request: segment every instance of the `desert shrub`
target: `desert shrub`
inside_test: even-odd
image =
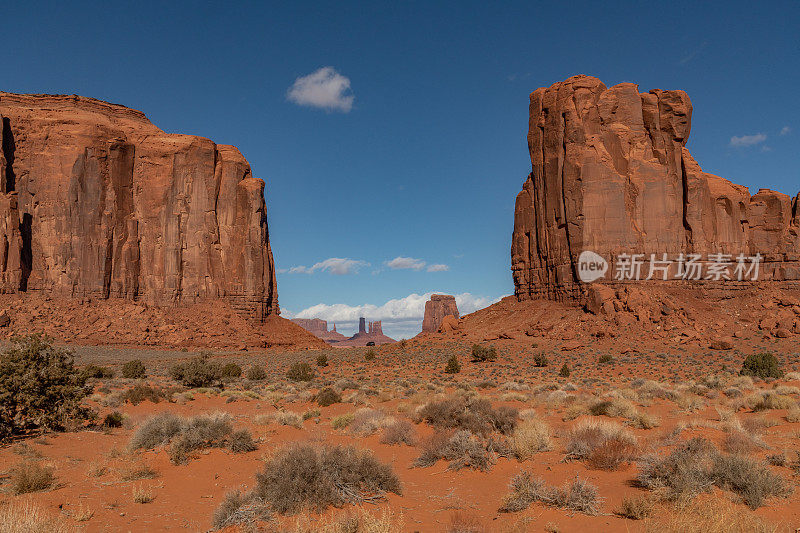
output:
[[[767,465],[749,458],[737,455],[727,455],[719,454],[714,457],[711,473],[715,485],[738,494],[751,509],[756,509],[762,506],[767,498],[774,496],[781,496],[787,493],[788,489],[783,478],[773,473]]]
[[[314,371],[308,363],[302,362],[298,362],[291,365],[285,376],[292,381],[311,381],[314,377]]]
[[[655,415],[650,414],[646,412],[640,412],[636,411],[629,418],[630,425],[636,428],[648,430],[660,426],[660,419]]]
[[[375,350],[371,349],[369,349],[365,354],[365,360],[370,361],[375,360],[376,358],[376,354]]]
[[[603,364],[611,363],[613,360],[613,358],[611,354],[601,354],[598,359],[598,363]]]
[[[444,372],[451,374],[460,373],[461,367],[458,358],[454,353],[448,359],[445,368]]]
[[[666,498],[673,500],[691,498],[701,493],[709,491],[714,483],[711,474],[711,468],[716,451],[711,443],[701,438],[694,438],[681,444],[667,456],[663,457],[652,455],[646,456],[638,462],[639,472],[637,477],[640,484],[646,488],[663,492]]]
[[[222,367],[219,363],[209,360],[208,354],[203,353],[185,362],[173,365],[170,371],[171,377],[185,386],[194,388],[201,387],[210,387],[218,383],[222,378]]]
[[[636,440],[632,433],[615,423],[599,420],[585,420],[580,422],[568,433],[566,449],[568,459],[584,460],[591,467],[606,470],[612,470],[629,461],[636,455]]]
[[[652,514],[655,504],[654,498],[643,495],[639,495],[632,497],[624,497],[621,506],[615,513],[619,516],[633,520],[641,520],[647,518]]]
[[[493,431],[498,431],[504,434],[510,434],[516,426],[518,410],[507,406],[501,406],[495,409],[488,400],[471,398],[456,397],[426,404],[418,412],[420,419],[426,421],[433,426],[442,429],[465,429],[476,434],[485,435]]]
[[[110,379],[114,377],[114,372],[110,368],[91,364],[81,368],[81,380],[85,381],[89,379]]]
[[[751,405],[753,411],[759,411],[779,409],[790,409],[799,405],[792,397],[768,391],[757,395]]]
[[[499,512],[515,512],[525,510],[534,502],[539,502],[549,506],[562,508],[591,515],[598,515],[600,508],[600,501],[597,488],[586,480],[576,479],[571,483],[567,482],[561,487],[548,486],[542,478],[534,478],[530,472],[522,471],[512,479],[509,493],[505,496]]]
[[[344,429],[349,426],[352,422],[354,418],[354,413],[347,413],[331,418],[331,426],[335,429]]]
[[[530,419],[522,422],[516,427],[511,438],[511,446],[514,453],[518,460],[523,461],[537,453],[552,449],[552,444],[550,428],[546,422],[540,419]]]
[[[771,353],[763,353],[759,354],[751,354],[746,357],[740,371],[740,375],[747,376],[751,376],[763,378],[779,378],[783,377],[783,371],[781,370],[779,360]]]
[[[537,367],[546,367],[549,365],[549,361],[547,357],[543,352],[538,352],[540,353],[535,354],[533,358],[534,366]]]
[[[175,464],[181,464],[186,462],[190,453],[196,450],[211,447],[224,447],[228,442],[228,438],[233,432],[233,427],[228,414],[216,414],[214,415],[201,415],[184,420],[180,431],[174,438],[170,445],[169,452],[170,460]]]
[[[212,523],[213,527],[217,529],[221,529],[242,524],[252,524],[256,519],[263,520],[269,519],[270,513],[267,505],[263,502],[254,497],[252,493],[244,494],[237,490],[226,493],[223,503],[213,512]]]
[[[294,443],[278,451],[266,464],[262,473],[256,474],[256,486],[253,491],[255,497],[268,503],[272,509],[279,513],[294,513],[307,508],[320,512],[331,506],[339,507],[348,503],[354,504],[382,497],[386,491],[401,495],[401,484],[389,465],[382,464],[368,451],[359,450],[351,446],[316,446],[304,443]]]
[[[295,521],[290,533],[392,533],[406,530],[402,514],[396,516],[391,509],[385,509],[378,514],[363,508],[357,508],[326,519],[303,512]]]
[[[316,402],[322,407],[326,407],[341,402],[342,398],[340,393],[334,389],[329,387],[325,387],[317,393],[316,398]]]
[[[488,348],[478,344],[473,344],[471,352],[472,362],[494,362],[497,358],[497,352],[495,347],[493,346],[488,347]]]
[[[627,417],[631,416],[635,413],[635,409],[629,401],[619,398],[613,398],[605,400],[599,400],[589,406],[589,413],[594,416],[623,417]]]
[[[361,408],[355,412],[349,426],[350,432],[363,436],[371,435],[379,429],[383,427],[393,420],[386,415],[383,411],[369,408]]]
[[[384,426],[380,441],[381,443],[393,445],[398,444],[405,444],[411,446],[415,444],[417,439],[416,432],[413,425],[408,420],[396,420]]]
[[[109,428],[117,428],[122,427],[124,419],[123,414],[118,411],[114,411],[107,414],[103,422],[102,426]]]
[[[660,512],[654,514],[644,522],[644,531],[650,533],[776,533],[779,529],[743,506],[734,504],[726,499],[714,497],[699,499],[687,504],[682,503],[671,512]]]
[[[83,420],[89,418],[92,413],[80,405],[85,395],[85,379],[74,365],[74,359],[71,352],[53,346],[50,338],[38,334],[25,337],[12,337],[12,346],[0,355],[0,440],[36,429],[60,431],[65,429],[71,420]]]
[[[229,362],[222,366],[220,370],[220,377],[223,379],[235,379],[241,377],[243,371],[242,370],[241,366],[233,362]]]
[[[265,369],[260,366],[254,365],[249,367],[246,373],[246,379],[253,381],[261,381],[267,378],[267,374]]]
[[[146,369],[142,361],[138,359],[133,359],[123,364],[122,371],[122,377],[129,379],[141,379],[146,377]]]
[[[324,354],[320,354],[317,358],[316,360],[317,366],[323,367],[327,367],[329,363],[327,355]]]
[[[428,467],[434,465],[438,460],[443,459],[449,461],[448,470],[459,470],[466,467],[481,471],[488,471],[496,461],[496,455],[488,442],[466,430],[458,430],[450,435],[442,431],[437,432],[423,443],[420,456],[414,462],[415,467]]]
[[[47,490],[53,486],[55,479],[53,469],[33,461],[27,461],[17,465],[12,469],[10,479],[10,490],[12,494],[17,495]]]
[[[180,432],[182,427],[182,422],[181,418],[174,414],[169,412],[164,412],[153,416],[144,421],[137,429],[132,436],[129,442],[128,447],[133,450],[140,449],[151,449],[169,442],[169,440]]]
[[[569,367],[567,363],[564,363],[559,372],[559,376],[565,378],[570,376],[571,372]]]
[[[137,383],[135,386],[123,392],[120,396],[120,400],[124,402],[129,402],[134,405],[137,405],[142,402],[147,400],[153,403],[158,403],[165,397],[164,393],[160,388],[156,388],[142,383]]]
[[[60,517],[50,516],[29,500],[8,503],[0,508],[0,531],[7,533],[67,533],[73,531]]]
[[[297,428],[301,428],[302,426],[303,419],[302,415],[292,411],[277,411],[272,414],[272,418],[279,424]]]

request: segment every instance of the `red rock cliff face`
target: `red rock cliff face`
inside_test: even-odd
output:
[[[530,95],[528,144],[533,169],[517,198],[511,256],[516,295],[519,300],[542,297],[559,300],[580,297],[584,291],[575,271],[577,259],[582,251],[591,250],[610,260],[622,253],[664,254],[674,257],[681,253],[761,254],[764,259],[759,280],[799,280],[800,276],[800,197],[794,198],[766,189],[751,197],[747,189],[703,171],[685,147],[691,128],[692,105],[686,93],[680,90],[639,93],[637,84],[624,83],[608,88],[595,77],[575,76],[546,88],[540,88]]]
[[[263,181],[252,177],[249,164],[235,147],[220,145],[202,137],[164,133],[138,111],[92,99],[75,96],[19,95],[0,92],[0,116],[3,122],[0,173],[0,292],[35,291],[80,298],[126,298],[158,306],[225,297],[238,311],[258,320],[279,312],[273,259],[269,241]]]

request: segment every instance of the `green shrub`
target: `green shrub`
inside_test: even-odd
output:
[[[512,433],[516,426],[518,414],[517,409],[505,406],[501,406],[495,409],[487,399],[467,398],[460,397],[431,402],[422,407],[419,411],[419,417],[436,428],[443,429],[465,429],[476,435],[487,435],[493,431],[508,434]]]
[[[314,377],[314,372],[312,368],[308,363],[302,362],[298,362],[291,365],[285,376],[292,381],[311,381]]]
[[[569,377],[571,373],[569,367],[567,363],[564,363],[559,372],[559,376],[564,378]]]
[[[540,353],[535,354],[533,358],[535,368],[536,367],[546,367],[549,365],[549,361],[547,357],[543,352],[538,352]]]
[[[49,338],[41,335],[32,335],[25,337],[13,337],[11,347],[0,355],[0,440],[36,429],[63,431],[70,420],[86,420],[92,412],[80,405],[85,395],[85,379],[74,365],[74,359],[71,351],[55,348]]]
[[[114,377],[114,372],[109,368],[91,364],[84,367],[81,371],[81,379],[85,381],[89,379],[110,379]]]
[[[342,398],[340,393],[334,389],[329,387],[326,387],[319,392],[316,396],[316,400],[318,404],[322,407],[326,407],[341,402]]]
[[[254,497],[267,503],[278,513],[295,513],[306,509],[321,512],[331,506],[340,507],[346,504],[358,504],[371,497],[380,496],[387,491],[401,495],[401,484],[391,467],[378,461],[371,452],[359,450],[351,446],[316,446],[304,443],[294,443],[280,450],[266,463],[264,470],[256,475],[256,486],[253,491]]]
[[[328,359],[327,355],[324,354],[320,354],[317,358],[316,360],[317,366],[324,367],[328,366]]]
[[[495,347],[491,346],[487,348],[481,345],[477,344],[473,344],[471,352],[472,358],[472,362],[494,362],[497,358],[497,352]]]
[[[373,349],[369,349],[365,354],[365,360],[370,361],[375,360],[376,358],[376,353]]]
[[[222,366],[220,373],[222,379],[234,379],[239,378],[242,374],[242,370],[241,366],[233,362],[229,362]]]
[[[201,354],[188,361],[174,365],[170,370],[170,374],[173,379],[180,382],[185,386],[194,388],[201,387],[209,387],[217,384],[222,378],[222,366],[218,363],[213,361],[209,361],[207,354]]]
[[[461,368],[459,361],[456,355],[452,354],[448,360],[445,369],[445,373],[454,374],[460,372]]]
[[[138,383],[133,387],[125,391],[119,398],[124,402],[129,402],[135,406],[144,401],[149,401],[153,403],[159,403],[165,396],[162,390],[142,383]]]
[[[613,361],[613,357],[609,354],[603,354],[598,358],[598,362],[601,364],[611,363]]]
[[[142,361],[138,359],[134,359],[126,362],[122,368],[122,377],[130,379],[141,379],[146,377],[146,369]]]
[[[263,367],[254,365],[248,368],[246,375],[247,379],[253,381],[261,381],[267,378],[267,374],[265,369]]]
[[[784,374],[780,367],[778,359],[771,353],[763,353],[759,354],[751,354],[746,357],[740,371],[740,375],[745,375],[763,378],[781,378]]]
[[[118,411],[114,411],[106,415],[103,422],[103,426],[109,428],[117,428],[122,427],[124,419],[123,414]]]

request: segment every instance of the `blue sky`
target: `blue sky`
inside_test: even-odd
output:
[[[762,186],[795,195],[800,187],[800,107],[796,101],[800,78],[800,6],[799,2],[629,3],[538,4],[529,1],[501,3],[457,2],[411,2],[390,6],[374,3],[179,3],[9,3],[2,8],[2,90],[15,92],[76,93],[139,108],[164,131],[196,134],[239,147],[256,175],[266,180],[268,212],[281,306],[289,312],[335,319],[349,332],[358,313],[384,320],[384,331],[399,338],[417,333],[425,294],[435,291],[457,294],[468,311],[512,292],[509,252],[514,200],[530,168],[526,145],[528,93],[575,74],[591,74],[611,85],[625,81],[638,83],[642,92],[654,88],[687,90],[695,107],[689,148],[704,169],[756,190]],[[297,79],[317,74],[291,91]]]

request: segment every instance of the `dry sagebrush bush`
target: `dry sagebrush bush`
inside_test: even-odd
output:
[[[493,409],[490,400],[475,398],[466,398],[459,396],[438,401],[431,402],[418,409],[418,415],[420,419],[439,429],[463,429],[479,435],[486,435],[494,431],[506,434],[512,433],[517,424],[518,410],[503,405]]]
[[[404,444],[412,446],[416,443],[417,439],[416,431],[413,425],[407,420],[395,420],[384,427],[381,437],[380,442],[384,444]]]
[[[0,507],[0,531],[7,533],[66,533],[72,529],[65,524],[63,520],[49,515],[30,500],[13,502],[7,505]]]
[[[44,466],[34,461],[25,461],[15,466],[12,470],[10,478],[10,490],[12,494],[17,495],[47,490],[53,486],[55,482],[55,477],[53,469],[47,466]]]
[[[600,469],[612,470],[633,458],[636,452],[636,439],[633,434],[617,423],[603,420],[588,419],[577,423],[569,432],[567,436],[566,458],[573,460],[584,460],[592,467]]]
[[[515,512],[527,509],[533,502],[539,502],[549,506],[567,509],[591,515],[598,515],[600,508],[601,500],[598,496],[598,488],[587,481],[576,478],[572,483],[566,482],[560,487],[548,486],[542,478],[534,477],[527,471],[522,471],[511,480],[510,491],[504,498],[500,512]]]
[[[523,461],[540,452],[552,450],[551,430],[549,425],[543,420],[534,418],[534,419],[525,420],[518,425],[514,431],[511,438],[511,446],[514,453],[518,460]]]
[[[339,507],[347,503],[353,504],[381,498],[386,491],[401,495],[401,484],[390,466],[379,462],[369,451],[359,450],[351,446],[316,446],[304,443],[290,445],[278,451],[266,464],[262,473],[256,474],[257,484],[252,494],[269,505],[277,513],[295,513],[306,509],[320,512],[331,506]]]
[[[449,461],[448,470],[458,470],[462,468],[470,468],[481,471],[488,471],[496,461],[497,455],[494,450],[493,443],[473,434],[466,430],[459,430],[451,434],[439,430],[422,443],[420,455],[412,465],[416,467],[429,467],[434,465],[438,460],[443,459]]]
[[[660,512],[647,519],[644,524],[644,531],[648,533],[775,533],[779,529],[743,507],[719,498],[704,498],[695,500],[688,505],[681,505],[668,512]]]
[[[312,518],[305,513],[296,519],[294,526],[288,533],[394,533],[405,530],[405,524],[402,514],[397,515],[390,509],[385,509],[379,513],[372,513],[365,509],[358,509],[354,511],[347,511],[335,517],[328,519],[320,520],[316,517]]]

